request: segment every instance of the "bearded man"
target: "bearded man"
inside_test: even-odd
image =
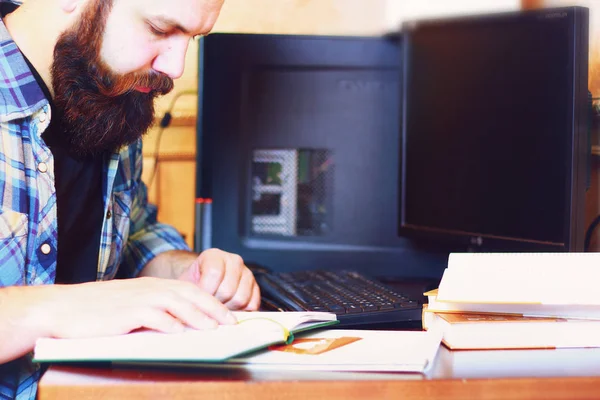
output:
[[[141,138],[154,121],[153,99],[172,90],[174,80],[182,75],[185,55],[191,37],[209,34],[218,16],[224,0],[28,0],[22,5],[2,0],[0,31],[0,321],[0,398],[34,399],[42,368],[32,363],[30,354],[38,337],[79,337],[120,334],[142,327],[172,333],[188,327],[203,329],[236,322],[231,310],[257,310],[261,295],[253,276],[239,256],[215,249],[194,255],[174,228],[156,222],[156,209],[147,203],[146,189],[141,179]]]

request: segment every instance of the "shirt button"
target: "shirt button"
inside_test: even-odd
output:
[[[38,164],[38,170],[42,173],[46,173],[48,170],[47,164],[42,162]]]
[[[46,255],[50,254],[51,250],[51,246],[48,244],[46,243],[42,245],[40,249],[43,254]]]
[[[46,113],[44,112],[42,112],[39,117],[39,121],[42,123],[46,121],[47,117]]]
[[[106,219],[110,219],[112,217],[112,213],[111,210],[108,210],[106,214]]]

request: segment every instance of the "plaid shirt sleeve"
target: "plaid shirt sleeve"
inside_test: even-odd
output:
[[[129,235],[121,261],[120,270],[124,270],[125,274],[130,277],[136,277],[146,265],[155,257],[161,253],[172,250],[190,250],[180,233],[171,226],[157,222],[157,207],[147,202],[147,188],[141,178],[142,168],[142,144],[140,140],[135,144],[130,146],[127,157],[122,158],[122,163],[130,163],[126,168],[131,168],[135,182],[130,214],[131,222]]]

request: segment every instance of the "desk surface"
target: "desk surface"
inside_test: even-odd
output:
[[[432,368],[425,374],[371,373],[367,374],[277,371],[259,371],[224,369],[178,369],[90,368],[66,366],[52,366],[40,381],[39,400],[74,398],[97,399],[162,398],[196,399],[265,399],[283,398],[287,400],[333,398],[345,399],[384,398],[461,400],[469,398],[480,399],[566,399],[570,400],[600,398],[600,349],[521,350],[505,351],[450,351],[442,346]]]

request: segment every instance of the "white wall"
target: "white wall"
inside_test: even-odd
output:
[[[521,7],[521,0],[387,0],[386,20],[388,29],[395,30],[400,26],[403,21],[412,20],[422,18],[432,18],[456,15],[462,15],[482,13],[519,10]]]

